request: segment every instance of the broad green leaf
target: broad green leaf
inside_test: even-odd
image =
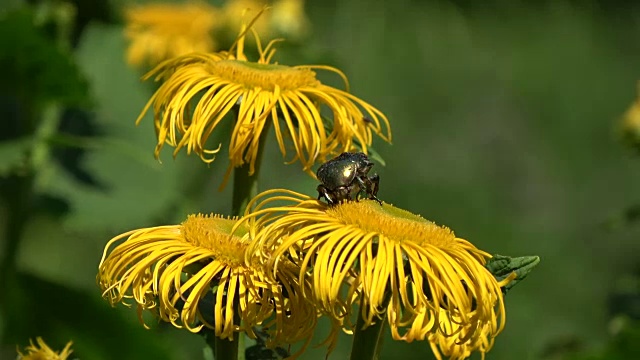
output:
[[[209,347],[204,347],[203,350],[203,356],[204,360],[215,360],[214,357],[213,350]]]
[[[508,256],[499,255],[495,254],[492,258],[488,260],[485,266],[494,276],[499,281],[504,279],[514,272],[517,274],[516,278],[503,287],[503,292],[506,292],[526,277],[540,261],[539,256],[525,256],[513,258]]]
[[[181,186],[190,184],[184,179],[194,179],[194,172],[207,171],[207,166],[194,157],[180,156],[176,162],[170,157],[172,149],[168,146],[162,154],[162,163],[154,159],[153,152],[156,142],[152,118],[148,115],[138,127],[134,122],[151,95],[149,87],[140,81],[140,74],[125,63],[124,52],[126,45],[122,27],[97,24],[87,26],[77,51],[78,64],[91,82],[91,90],[96,100],[95,118],[97,124],[107,135],[101,139],[65,138],[58,136],[55,141],[65,142],[70,145],[93,148],[84,158],[84,168],[92,173],[108,190],[99,191],[80,187],[59,169],[53,169],[48,180],[42,184],[43,191],[64,197],[70,202],[73,211],[65,221],[74,229],[111,228],[122,229],[149,226],[152,220],[157,218],[159,213],[167,210],[185,199]],[[175,213],[176,218],[183,218],[187,214]],[[185,169],[182,164],[189,164],[193,168]]]
[[[158,166],[158,161],[153,158],[149,153],[129,142],[117,137],[89,137],[58,133],[50,137],[48,140],[51,145],[55,147],[64,147],[103,151],[112,151],[126,157],[130,160],[137,162],[142,166],[150,168],[154,168]]]

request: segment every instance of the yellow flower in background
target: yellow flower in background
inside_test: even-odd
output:
[[[374,133],[386,141],[392,140],[386,115],[364,101],[349,93],[346,76],[337,68],[321,65],[284,66],[273,62],[275,40],[263,47],[258,36],[254,31],[259,56],[256,61],[249,61],[245,53],[245,37],[251,25],[243,27],[237,41],[228,52],[190,54],[164,62],[145,76],[163,82],[145,107],[137,120],[138,124],[151,106],[153,110],[158,142],[155,151],[156,158],[165,144],[175,147],[174,156],[183,148],[195,153],[208,163],[213,162],[222,145],[210,146],[206,142],[228,115],[236,115],[230,139],[229,150],[230,165],[225,179],[233,168],[249,163],[249,174],[254,174],[256,158],[266,130],[272,126],[283,158],[293,150],[294,155],[287,163],[300,161],[308,173],[316,162],[324,161],[328,156],[355,149],[366,152]],[[314,70],[325,70],[339,75],[345,82],[345,90],[328,86],[319,81]],[[323,111],[329,116],[329,121],[322,115]]]
[[[73,351],[71,350],[72,342],[68,342],[62,351],[58,352],[53,351],[44,341],[41,337],[37,337],[36,340],[37,344],[35,344],[30,339],[30,345],[25,348],[26,354],[21,353],[23,352],[18,351],[18,360],[66,360],[70,355]]]
[[[310,23],[304,11],[304,1],[300,0],[280,0],[273,3],[270,19],[270,27],[275,34],[285,36],[289,39],[293,37],[298,38],[303,36],[308,33],[310,27]]]
[[[223,15],[225,26],[235,34],[239,28],[245,25],[245,20],[248,18],[253,18],[260,14],[268,3],[267,1],[253,0],[229,0],[224,3],[221,9]],[[264,36],[271,37],[271,32],[269,28],[268,13],[255,19],[252,26],[253,29]]]
[[[499,283],[484,266],[489,254],[478,249],[467,241],[456,237],[452,231],[402,209],[368,200],[352,201],[330,206],[307,196],[286,190],[272,190],[263,193],[253,200],[245,217],[249,219],[251,236],[255,242],[248,254],[254,257],[266,252],[262,259],[267,268],[277,270],[280,261],[292,260],[300,265],[302,278],[310,277],[312,285],[312,294],[306,294],[324,313],[336,319],[342,319],[345,330],[352,331],[353,306],[361,304],[361,313],[355,314],[364,318],[367,327],[380,319],[385,313],[394,339],[407,341],[422,340],[437,341],[442,352],[446,354],[469,350],[489,351],[491,343],[485,339],[495,337],[505,325],[505,312],[501,288],[514,277]]]
[[[97,279],[105,298],[113,306],[121,302],[127,305],[130,298],[135,302],[140,316],[143,310],[150,310],[160,319],[180,328],[184,327],[193,332],[197,332],[204,327],[214,330],[216,337],[231,338],[236,331],[243,331],[255,339],[254,327],[263,327],[270,337],[272,345],[295,342],[310,339],[316,323],[317,314],[315,309],[303,298],[294,264],[286,264],[273,281],[267,278],[258,265],[245,263],[245,252],[248,245],[247,228],[239,225],[232,233],[232,227],[237,224],[237,219],[228,219],[218,216],[191,215],[180,225],[161,226],[130,231],[115,237],[107,244],[100,264]]]
[[[222,11],[226,27],[234,31],[243,25],[244,18],[250,18],[255,16],[261,12],[265,5],[270,6],[270,11],[261,16],[253,24],[252,28],[263,37],[270,39],[277,36],[283,36],[290,40],[302,39],[309,31],[310,23],[304,10],[304,0],[277,0],[270,3],[269,2],[254,0],[231,0],[225,2]],[[253,39],[249,38],[245,40],[252,43]]]
[[[156,65],[164,60],[194,52],[209,52],[217,50],[215,39],[212,32],[222,25],[219,10],[211,5],[199,1],[178,4],[164,3],[154,3],[132,6],[126,9],[124,14],[126,20],[125,35],[130,42],[126,53],[127,62],[133,66]]]
[[[619,125],[619,130],[624,142],[630,146],[640,151],[640,81],[638,84],[638,97],[627,110],[623,116]]]

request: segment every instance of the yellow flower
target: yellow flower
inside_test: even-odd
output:
[[[266,129],[273,126],[281,154],[286,158],[288,143],[292,145],[295,155],[288,163],[299,160],[308,173],[316,162],[326,160],[327,156],[359,148],[365,153],[372,140],[372,134],[376,133],[386,141],[391,140],[388,120],[383,113],[348,92],[324,84],[317,79],[314,69],[325,70],[336,73],[347,83],[346,76],[339,70],[329,66],[317,65],[286,66],[272,63],[275,40],[263,48],[255,31],[259,59],[250,62],[244,52],[246,26],[229,52],[192,54],[165,61],[145,77],[161,80],[162,84],[147,104],[137,120],[138,124],[149,108],[153,107],[158,142],[155,151],[156,158],[165,143],[175,147],[174,157],[182,147],[189,153],[196,152],[207,164],[213,161],[221,146],[210,147],[205,143],[229,113],[238,115],[232,130],[229,147],[230,165],[225,180],[233,168],[249,163],[249,175],[254,174],[256,158]],[[332,115],[331,125],[322,115],[322,111]]]
[[[154,66],[164,60],[194,52],[208,52],[216,50],[216,43],[212,33],[220,24],[219,10],[214,7],[203,2],[197,2],[178,4],[161,3],[131,6],[125,10],[126,25],[125,36],[129,39],[130,44],[127,50],[127,62],[134,66],[150,65]]]
[[[244,19],[256,17],[264,8],[267,4],[267,1],[253,0],[227,0],[221,10],[226,27],[235,33],[236,31],[244,25]],[[261,16],[256,18],[253,23],[252,28],[259,33],[270,37],[271,33],[270,29],[269,29],[268,16]]]
[[[494,341],[492,334],[496,332],[491,323],[485,323],[484,326],[478,329],[472,329],[475,324],[460,325],[460,319],[453,316],[449,317],[445,310],[440,309],[439,319],[441,331],[435,332],[429,335],[428,339],[435,357],[439,360],[445,358],[451,360],[461,360],[469,358],[474,350],[479,352],[483,360],[486,353],[492,348]],[[469,340],[464,339],[471,330],[479,333],[479,335]]]
[[[280,34],[289,37],[303,37],[309,30],[309,21],[304,12],[304,0],[280,0],[273,3],[270,19],[271,28],[276,34]]]
[[[310,23],[304,11],[304,0],[276,0],[270,6],[270,11],[257,19],[254,23],[252,27],[255,31],[268,39],[272,39],[275,36],[285,36],[289,39],[300,39],[309,32]],[[259,14],[266,4],[266,2],[257,0],[228,0],[222,9],[224,16],[226,27],[235,31],[243,25],[243,18],[247,17],[251,18]],[[250,42],[252,39],[245,39]]]
[[[623,116],[619,125],[620,132],[623,139],[628,145],[637,149],[640,150],[640,81],[638,84],[639,91],[638,89],[639,96],[628,109]]]
[[[374,200],[350,201],[331,206],[304,195],[284,190],[270,190],[256,197],[248,207],[251,236],[255,242],[248,254],[254,257],[266,252],[262,259],[268,269],[277,269],[280,261],[292,260],[301,266],[301,278],[310,277],[312,285],[312,294],[306,294],[324,313],[342,321],[347,332],[353,329],[352,308],[359,303],[365,324],[369,326],[385,314],[394,339],[410,342],[416,340],[437,340],[443,353],[477,350],[488,351],[491,344],[484,340],[495,337],[503,328],[505,321],[503,297],[500,287],[512,280],[512,276],[500,284],[484,266],[489,254],[478,249],[469,242],[456,237],[450,229],[435,224],[419,216],[385,203],[381,206]]]
[[[286,264],[273,281],[268,279],[256,264],[244,264],[245,252],[248,245],[247,228],[239,225],[232,233],[232,227],[237,223],[237,219],[226,219],[216,215],[192,215],[180,225],[161,226],[130,231],[115,237],[107,244],[100,264],[97,279],[105,298],[113,306],[121,302],[128,306],[127,299],[133,299],[137,306],[140,317],[143,310],[151,310],[163,321],[171,322],[174,326],[196,332],[206,327],[214,330],[216,337],[231,338],[236,331],[244,331],[250,336],[256,338],[252,327],[263,326],[272,340],[271,345],[296,342],[311,337],[316,321],[316,310],[302,297],[295,267],[291,264]]]
[[[64,348],[61,352],[56,352],[49,348],[40,336],[36,338],[37,346],[30,339],[30,345],[25,348],[26,354],[21,353],[23,352],[18,351],[18,360],[66,360],[73,351],[71,350],[72,342],[68,342]]]

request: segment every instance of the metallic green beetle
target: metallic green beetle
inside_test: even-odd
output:
[[[363,192],[371,199],[375,200],[382,205],[382,202],[376,197],[379,187],[379,177],[376,173],[369,177],[368,174],[374,164],[364,153],[353,153],[345,152],[321,165],[316,174],[321,183],[317,186],[318,196],[318,200],[325,198],[329,205],[334,205],[346,200],[352,200],[353,195],[357,201],[359,193]]]

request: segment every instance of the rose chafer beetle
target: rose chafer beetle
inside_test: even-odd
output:
[[[346,200],[352,200],[353,195],[357,201],[360,193],[364,192],[369,198],[375,200],[382,206],[382,202],[376,197],[379,187],[379,177],[376,173],[369,177],[368,174],[374,164],[364,153],[355,153],[345,152],[321,165],[318,169],[316,175],[321,184],[317,186],[318,196],[318,200],[325,198],[329,205],[334,205]]]

